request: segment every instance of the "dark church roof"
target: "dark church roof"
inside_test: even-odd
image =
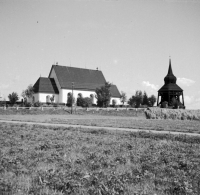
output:
[[[99,87],[104,86],[106,81],[102,71],[97,70],[85,69],[81,68],[71,67],[56,65],[52,65],[51,72],[50,70],[49,77],[53,68],[54,70],[61,88],[64,89],[71,89],[72,87],[72,81],[74,84],[74,89],[76,90],[91,91],[95,91],[96,88],[101,88]],[[116,85],[112,85],[110,90],[112,95],[112,97],[120,97],[120,93]]]
[[[116,85],[111,85],[110,91],[112,96],[112,97],[116,97],[120,98],[121,95]]]
[[[54,69],[56,74],[61,88],[66,89],[71,89],[71,83],[74,82],[75,88],[76,89],[84,89],[84,88],[89,90],[92,89],[96,89],[97,86],[101,85],[101,86],[105,84],[106,81],[101,71],[95,70],[86,69],[71,67],[55,65],[53,65],[49,75],[50,76],[52,69]]]
[[[162,92],[173,91],[181,92],[183,91],[176,83],[177,78],[174,76],[171,65],[171,60],[170,58],[169,65],[168,73],[164,79],[165,84],[158,90],[158,92]]]
[[[54,69],[56,75],[60,86],[63,89],[72,89],[72,81],[74,84],[74,89],[76,90],[89,91],[94,91],[102,86],[104,86],[106,81],[102,72],[98,70],[85,69],[79,68],[62,66],[56,65],[52,65],[51,71],[50,70],[49,77],[50,77],[51,72]],[[37,81],[34,86],[34,89],[35,93],[41,92],[46,93],[54,93],[58,94],[59,92],[55,82],[53,78],[49,78],[40,77]],[[111,85],[110,91],[113,98],[114,97],[120,97],[120,93],[116,85]]]
[[[48,78],[40,77],[36,82],[33,87],[34,88],[34,92],[36,93],[40,92],[41,93],[52,93],[59,94],[59,92],[55,82],[53,78]]]

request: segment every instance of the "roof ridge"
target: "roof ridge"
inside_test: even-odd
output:
[[[57,66],[62,67],[70,68],[77,69],[81,69],[85,70],[98,71],[103,72],[101,70],[91,69],[86,68],[74,67],[61,65],[53,65],[51,66],[55,66],[59,67]]]

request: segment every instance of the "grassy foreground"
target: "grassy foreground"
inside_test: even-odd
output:
[[[178,136],[142,133],[118,132],[110,132],[103,130],[98,131],[81,129],[54,127],[47,127],[35,125],[16,125],[0,123],[0,194],[12,194],[16,195],[31,194],[55,195],[74,194],[89,194],[93,195],[125,194],[135,195],[139,194],[154,195],[174,194],[187,195],[200,194],[200,137],[194,137]]]

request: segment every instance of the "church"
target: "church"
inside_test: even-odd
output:
[[[98,70],[85,69],[73,67],[63,66],[57,64],[52,66],[48,77],[39,77],[33,87],[34,88],[33,102],[50,103],[51,97],[54,97],[54,103],[62,103],[66,104],[69,97],[72,93],[73,88],[73,96],[76,101],[79,96],[86,97],[91,97],[93,104],[97,104],[97,100],[95,97],[96,93],[95,92],[96,88],[101,88],[99,87],[104,86],[106,81],[102,71]],[[111,85],[110,91],[111,93],[111,97],[110,103],[111,105],[114,99],[117,105],[121,104],[120,99],[120,93],[116,85]]]

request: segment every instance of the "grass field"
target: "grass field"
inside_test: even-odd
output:
[[[200,121],[192,120],[194,121],[184,120],[174,120],[166,119],[168,120],[156,119],[146,119],[144,115],[141,114],[137,116],[134,113],[133,116],[108,116],[87,114],[85,115],[32,115],[28,114],[30,115],[0,115],[0,119],[12,120],[25,121],[37,122],[54,123],[75,124],[92,126],[113,127],[129,128],[136,129],[142,129],[162,131],[165,130],[170,131],[183,132],[196,133],[200,133]]]
[[[117,132],[111,132],[103,130],[96,131],[77,128],[47,127],[35,125],[13,125],[4,123],[0,123],[0,194],[19,195],[32,194],[54,195],[75,194],[97,194],[101,195],[106,194],[151,195],[177,194],[184,195],[188,194],[193,195],[200,194],[200,137],[194,137],[178,136],[143,133]]]

